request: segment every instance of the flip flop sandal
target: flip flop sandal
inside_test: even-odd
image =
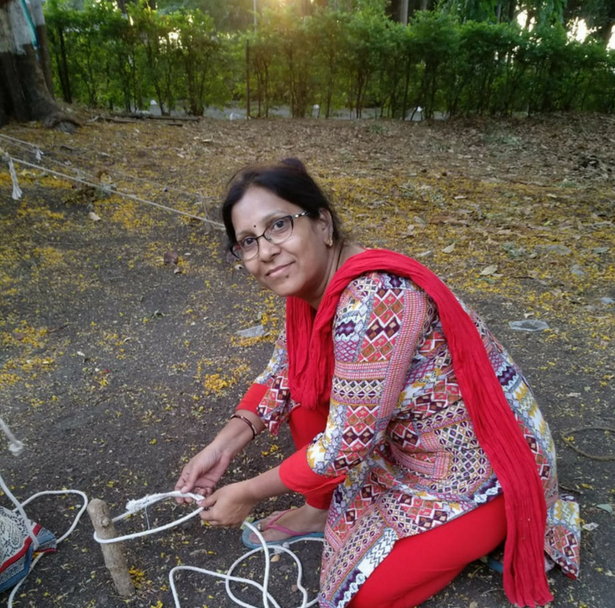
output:
[[[504,553],[504,544],[502,544],[488,554],[480,558],[479,560],[496,572],[503,574],[504,566],[503,567]]]
[[[486,565],[491,569],[503,575],[504,568],[503,561],[503,556],[500,557],[490,554],[479,559],[482,562]],[[555,562],[545,555],[545,572],[549,572],[555,565]]]
[[[479,560],[486,565],[491,569],[503,575],[503,562],[488,555],[480,558]]]
[[[324,532],[300,532],[287,528],[276,523],[279,519],[291,509],[275,513],[264,527],[260,525],[267,519],[258,520],[252,524],[262,532],[271,529],[279,531],[289,535],[289,538],[273,541],[267,541],[266,544],[270,546],[282,545],[291,541],[295,541],[307,538],[324,538]],[[245,546],[251,549],[261,548],[262,546],[257,537],[254,543],[251,538],[253,533],[251,529],[246,526],[242,534],[242,541]]]

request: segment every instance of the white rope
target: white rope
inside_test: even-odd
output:
[[[297,577],[295,585],[302,595],[302,603],[296,608],[309,608],[318,602],[317,597],[308,603],[308,592],[302,584],[303,569],[300,561],[296,554],[288,548],[293,543],[304,541],[324,542],[318,538],[302,538],[285,542],[281,545],[267,545],[264,538],[258,529],[246,520],[243,525],[248,527],[255,533],[261,544],[260,548],[253,549],[244,554],[234,562],[225,574],[211,570],[189,566],[177,566],[170,571],[169,580],[176,608],[182,608],[174,581],[174,573],[185,570],[201,573],[225,580],[226,592],[230,599],[238,605],[247,608],[270,608],[270,601],[274,608],[280,608],[279,604],[268,591],[268,587],[270,575],[270,550],[277,554],[284,552],[292,557],[297,566]],[[265,570],[262,584],[252,580],[231,575],[234,570],[249,557],[262,551],[265,559]],[[245,603],[234,595],[230,587],[231,581],[255,587],[262,592],[262,602],[261,606]]]
[[[58,538],[56,542],[58,544],[67,538],[73,532],[86,509],[88,504],[88,499],[86,493],[77,490],[43,491],[35,494],[24,501],[20,504],[19,502],[8,489],[0,474],[0,485],[3,490],[16,506],[14,512],[18,511],[22,518],[29,534],[33,541],[33,547],[34,551],[38,548],[39,544],[35,535],[33,534],[32,525],[23,508],[27,504],[31,502],[38,497],[46,495],[59,495],[76,494],[82,497],[84,502],[80,510],[74,519],[67,532]],[[32,560],[28,573],[14,586],[7,602],[7,608],[12,608],[14,598],[18,590],[32,571],[44,554],[41,553]]]
[[[169,581],[176,608],[182,608],[176,587],[174,577],[177,572],[184,570],[197,572],[225,580],[226,592],[230,599],[238,605],[247,608],[280,608],[279,604],[268,591],[271,565],[270,551],[277,553],[283,552],[291,556],[297,566],[296,588],[302,593],[302,603],[296,608],[309,608],[317,602],[317,598],[308,603],[308,592],[302,584],[303,569],[300,561],[296,554],[288,548],[291,544],[305,540],[322,542],[322,539],[310,538],[292,539],[280,545],[268,546],[260,531],[247,520],[242,524],[252,530],[259,540],[261,547],[249,551],[238,558],[230,567],[225,574],[216,571],[190,566],[178,566],[169,571]],[[22,519],[35,549],[40,545],[23,507],[42,495],[77,494],[83,498],[84,503],[67,532],[57,539],[58,544],[67,538],[74,530],[87,507],[88,499],[83,492],[76,490],[44,491],[35,494],[21,503],[14,497],[0,474],[0,487],[14,504]],[[170,492],[147,495],[140,499],[128,501],[125,513],[113,518],[114,523],[123,520],[148,507],[166,499],[181,497],[200,501],[204,497],[196,494],[174,491]],[[237,577],[232,574],[237,567],[249,557],[262,551],[265,561],[265,570],[262,584],[247,578]],[[93,538],[100,544],[116,543],[157,533],[179,525],[199,514],[204,508],[200,507],[184,517],[158,527],[109,539],[101,539],[95,531]],[[251,586],[260,590],[262,594],[262,607],[245,603],[234,595],[230,586],[231,581]],[[9,597],[7,608],[12,608],[14,596],[43,554],[39,554],[32,560],[28,574],[17,583]],[[0,417],[0,427],[12,443],[19,443]]]
[[[7,162],[11,179],[12,185],[12,196],[13,200],[17,200],[21,199],[23,193],[19,186],[19,185],[14,165],[12,157],[7,153],[0,149],[0,153],[2,153],[6,162]]]
[[[302,596],[302,602],[298,608],[308,608],[317,602],[317,598],[308,603],[308,592],[302,584],[303,570],[299,558],[287,547],[291,544],[305,540],[323,542],[320,538],[303,538],[286,542],[282,545],[268,546],[260,531],[247,520],[243,524],[255,533],[261,544],[260,548],[253,549],[243,555],[234,562],[225,574],[216,571],[189,566],[178,566],[169,571],[169,580],[176,608],[181,608],[181,606],[174,579],[175,573],[184,570],[202,573],[225,580],[226,590],[230,599],[238,605],[247,608],[276,608],[281,607],[268,591],[268,587],[270,575],[270,551],[277,553],[283,552],[289,554],[297,565],[297,578],[296,585]],[[202,496],[190,493],[174,492],[149,495],[137,500],[132,500],[127,503],[125,513],[112,519],[114,523],[120,521],[149,506],[166,499],[178,497],[187,497],[197,500],[202,500]],[[233,571],[250,556],[262,551],[265,559],[265,570],[262,584],[246,578],[234,576]],[[94,532],[94,539],[101,544],[120,542],[160,532],[178,525],[199,514],[204,508],[200,507],[188,515],[167,524],[140,532],[109,539],[102,539]],[[262,603],[261,607],[245,603],[234,595],[230,587],[230,582],[235,582],[255,587],[262,592]]]
[[[13,142],[16,143],[25,145],[34,148],[38,148],[38,146],[37,145],[30,142],[12,137],[2,133],[0,133],[0,137]]]
[[[42,151],[39,146],[30,142],[11,137],[4,134],[0,133],[0,137],[10,141],[14,144],[20,145],[22,147],[29,147],[34,148],[35,156],[37,161],[41,160],[44,153]]]
[[[219,229],[225,229],[222,223],[177,209],[124,192],[112,186],[105,186],[107,191],[129,199],[162,209],[166,211],[189,217],[210,224]],[[100,188],[101,184],[74,177],[39,165],[31,163],[12,156],[12,160],[17,163],[28,167],[40,170],[67,180],[72,181],[96,188]]]
[[[16,438],[10,430],[2,418],[0,416],[0,427],[5,434],[9,441],[9,449],[12,454],[16,456],[20,454],[24,447],[22,442],[16,439]]]
[[[21,504],[12,493],[4,481],[4,480],[0,474],[0,486],[6,495],[15,506],[14,511],[18,511],[24,523],[27,532],[33,544],[34,550],[39,547],[39,542],[33,531],[33,527]]]
[[[28,535],[32,541],[33,552],[39,547],[39,542],[33,530],[33,525],[27,516],[23,507],[39,497],[46,495],[59,495],[76,494],[82,497],[83,501],[83,505],[74,519],[72,524],[66,532],[56,540],[56,545],[65,540],[74,530],[87,507],[88,501],[86,494],[78,490],[43,491],[33,495],[21,503],[17,500],[8,487],[0,474],[0,486],[8,498],[12,501],[15,506],[14,512],[18,512],[22,519]],[[9,439],[11,444],[9,448],[14,455],[19,454],[23,448],[23,444],[16,439],[2,419],[0,417],[0,426]],[[28,573],[15,585],[9,597],[7,604],[7,608],[12,608],[14,598],[18,590],[43,555],[42,552],[32,560]],[[19,452],[11,448],[14,443],[20,445]]]
[[[112,519],[114,523],[130,517],[139,510],[145,510],[149,506],[166,499],[178,497],[191,498],[198,501],[203,499],[203,496],[190,493],[182,493],[178,491],[168,492],[168,493],[149,495],[137,500],[132,500],[127,503],[125,513]],[[200,506],[198,509],[179,519],[169,523],[150,529],[117,537],[106,539],[101,539],[95,531],[93,536],[96,541],[101,544],[110,544],[141,537],[156,533],[172,528],[185,522],[199,514],[204,509]]]
[[[319,538],[302,538],[294,540],[290,539],[281,545],[268,545],[259,530],[248,521],[244,521],[244,525],[255,533],[261,544],[260,548],[253,549],[243,555],[234,562],[225,574],[211,570],[187,566],[178,566],[172,569],[169,574],[169,580],[176,608],[181,608],[173,577],[175,573],[181,570],[188,570],[224,579],[227,594],[232,601],[245,608],[269,608],[269,601],[273,604],[274,608],[280,608],[279,604],[268,591],[268,586],[270,574],[270,551],[278,554],[283,552],[289,555],[295,562],[297,566],[297,577],[295,585],[302,595],[302,603],[296,608],[308,608],[318,602],[317,597],[308,603],[308,592],[302,584],[303,569],[300,561],[296,554],[288,548],[292,544],[303,541],[324,542]],[[265,571],[262,585],[250,579],[233,576],[232,572],[249,557],[262,551],[265,559]],[[234,595],[230,587],[232,581],[253,586],[262,592],[263,602],[261,606],[257,606],[245,603]]]
[[[86,494],[80,490],[67,489],[63,490],[51,490],[38,492],[21,503],[22,507],[26,505],[38,498],[45,495],[61,495],[74,494],[78,495],[83,499],[84,503],[67,531],[56,540],[58,544],[66,539],[74,530],[87,507],[89,500]]]
[[[202,198],[209,198],[213,200],[214,197],[204,195],[197,191],[191,191],[175,186],[171,186],[158,182],[128,173],[122,171],[116,168],[105,167],[105,171],[110,174],[114,174],[127,177],[129,181],[140,181],[144,183],[150,184],[164,191],[174,191],[185,195],[191,198],[200,198],[197,202],[202,203]],[[37,144],[4,135],[0,132],[0,138],[3,137],[22,147],[34,148],[37,161],[40,161],[44,153]],[[66,164],[58,160],[53,159],[48,156],[45,161],[55,164],[66,168]],[[82,160],[86,151],[87,150],[76,150]],[[70,159],[69,155],[60,153],[66,158]],[[70,167],[74,172],[78,170]]]

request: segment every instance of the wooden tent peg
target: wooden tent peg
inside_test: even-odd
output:
[[[101,544],[105,564],[110,573],[117,592],[120,596],[125,597],[132,595],[135,591],[134,585],[130,575],[126,560],[120,542],[116,543]],[[114,538],[117,536],[107,503],[99,499],[93,499],[89,504],[87,508],[90,517],[94,528],[98,537],[105,540]]]

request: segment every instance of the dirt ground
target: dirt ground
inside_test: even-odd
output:
[[[0,473],[20,501],[41,490],[78,489],[109,504],[114,515],[122,513],[128,500],[172,489],[182,464],[213,437],[267,359],[284,316],[282,301],[260,289],[224,252],[222,235],[216,226],[152,206],[153,202],[218,221],[215,210],[227,180],[246,163],[296,156],[306,163],[336,201],[347,229],[361,244],[396,249],[425,262],[484,317],[528,375],[556,439],[561,489],[580,501],[583,526],[581,577],[573,582],[557,570],[549,573],[555,608],[611,608],[615,589],[615,485],[613,461],[615,454],[615,117],[557,116],[502,121],[480,120],[410,124],[382,121],[151,121],[111,122],[93,114],[81,114],[83,126],[74,136],[44,129],[35,124],[0,129],[0,147],[14,157],[89,182],[81,184],[40,169],[16,164],[23,199],[13,201],[7,166],[0,165],[0,415],[26,447],[16,459],[0,439]],[[174,605],[167,574],[179,563],[223,572],[244,553],[237,530],[208,529],[195,520],[167,532],[128,542],[125,549],[137,593],[126,600],[115,595],[87,515],[56,553],[44,557],[17,595],[15,606],[169,608]],[[427,608],[492,608],[507,606],[500,575],[475,562],[444,591],[425,604]],[[224,479],[239,480],[276,464],[290,452],[289,436],[264,434],[234,463]],[[177,582],[182,608],[232,607],[221,582],[195,573],[180,573]],[[69,526],[80,501],[54,495],[27,506],[29,515],[59,535]],[[272,590],[281,606],[300,606],[292,563],[284,557],[272,565]],[[312,594],[318,585],[319,546],[306,543],[299,551]],[[148,511],[151,525],[179,518],[187,509],[166,501]],[[262,557],[242,561],[238,574],[262,578]],[[299,502],[294,496],[259,504],[256,516]],[[510,321],[546,321],[549,329],[533,332],[512,330]],[[146,520],[140,515],[117,525],[123,533],[142,529]],[[260,606],[259,592],[239,586],[239,595]],[[261,325],[266,335],[247,339],[236,332]],[[45,153],[39,162],[31,143]],[[116,188],[134,197],[115,195]]]

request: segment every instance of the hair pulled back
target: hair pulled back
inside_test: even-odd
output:
[[[222,216],[230,246],[236,244],[236,236],[234,227],[232,223],[232,211],[236,203],[240,201],[251,187],[257,187],[265,189],[285,200],[300,207],[305,211],[310,212],[310,217],[317,218],[321,210],[329,212],[332,218],[333,238],[337,243],[342,237],[340,220],[330,201],[316,182],[311,176],[302,162],[295,158],[287,158],[276,164],[266,165],[249,166],[241,170],[230,180],[226,196],[221,206]]]

